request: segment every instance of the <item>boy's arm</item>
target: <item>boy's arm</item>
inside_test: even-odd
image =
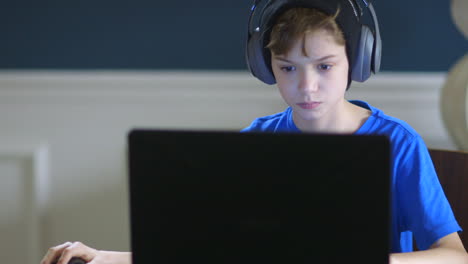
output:
[[[465,249],[457,232],[456,232],[443,237],[436,242],[427,250],[418,251],[406,253],[395,253],[390,255],[390,264],[417,264],[421,263],[426,264],[468,264],[468,255]]]

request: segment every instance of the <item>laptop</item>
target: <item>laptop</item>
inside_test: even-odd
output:
[[[388,263],[390,207],[390,145],[386,136],[333,135],[286,133],[245,133],[222,131],[199,131],[136,129],[128,134],[131,241],[133,264],[242,263],[373,263]]]

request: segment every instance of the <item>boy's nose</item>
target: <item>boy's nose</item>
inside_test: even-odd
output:
[[[317,92],[319,88],[318,82],[318,78],[317,74],[312,71],[308,70],[310,71],[305,71],[301,74],[300,78],[299,86],[300,90],[302,90],[307,93],[308,92]]]

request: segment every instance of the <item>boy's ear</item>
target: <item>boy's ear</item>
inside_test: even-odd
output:
[[[272,61],[270,59],[265,57],[263,45],[263,38],[262,33],[258,31],[254,31],[250,36],[248,36],[246,48],[246,59],[248,68],[253,75],[263,82],[270,85],[277,83],[273,74],[270,69],[271,68],[267,63]]]

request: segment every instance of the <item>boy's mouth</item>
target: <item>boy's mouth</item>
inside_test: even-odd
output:
[[[321,105],[321,102],[304,102],[300,103],[297,103],[297,105],[303,109],[309,110],[314,109]]]

